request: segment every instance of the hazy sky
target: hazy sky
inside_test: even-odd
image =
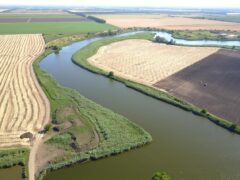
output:
[[[141,6],[162,7],[213,7],[225,7],[225,8],[229,7],[240,8],[240,0],[0,0],[0,5],[7,5],[11,4],[22,5],[71,5],[87,6],[85,5],[98,6]]]

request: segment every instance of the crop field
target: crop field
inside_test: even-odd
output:
[[[20,136],[25,133],[29,132],[34,134],[43,128],[49,120],[49,105],[48,101],[40,87],[33,71],[32,64],[35,59],[43,52],[45,45],[42,35],[37,34],[33,35],[1,35],[0,38],[0,147],[6,147],[22,145],[26,146],[30,145],[29,139],[21,139]]]
[[[43,33],[60,33],[64,34],[71,33],[80,33],[93,32],[116,29],[114,26],[106,24],[102,24],[94,22],[37,22],[35,23],[0,23],[0,34],[21,34],[38,33],[36,34]]]
[[[11,23],[16,22],[14,23],[21,22],[29,22],[27,23],[34,22],[74,22],[83,21],[87,21],[87,19],[80,16],[64,13],[66,14],[28,14],[10,13],[3,13],[1,14],[0,15],[0,23]]]
[[[206,109],[210,112],[218,116],[239,124],[240,122],[240,60],[240,53],[228,50],[219,50],[219,51],[190,66],[155,84],[156,87],[166,90],[173,95],[188,101],[198,106]]]
[[[163,45],[155,43],[145,40],[125,40],[101,47],[96,55],[92,56],[89,60],[90,63],[109,72],[112,71],[116,74],[123,76],[128,79],[134,80],[146,84],[151,85],[181,70],[185,68],[218,51],[218,48],[192,47],[175,46],[167,45]]]
[[[137,17],[137,15],[130,16],[132,15],[98,15],[99,18],[105,19],[108,23],[118,27],[124,28],[135,27],[147,27],[164,29],[173,30],[231,30],[240,31],[240,24],[238,23],[231,22],[227,22],[212,20],[202,19],[198,19],[179,17],[168,17],[160,15],[159,16],[153,15],[139,15],[139,17]]]

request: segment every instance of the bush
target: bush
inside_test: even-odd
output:
[[[108,75],[108,77],[114,77],[114,72],[110,71]]]
[[[208,111],[206,109],[202,109],[201,112],[201,113],[206,114],[207,114]]]
[[[152,178],[152,180],[170,180],[170,178],[167,174],[166,172],[157,172],[157,174],[156,172]]]
[[[48,124],[44,127],[44,131],[45,133],[52,129],[52,124]]]
[[[236,124],[232,124],[229,128],[230,131],[234,132],[235,128],[236,130],[237,125]]]
[[[169,43],[165,38],[158,36],[155,37],[155,42],[160,43]]]

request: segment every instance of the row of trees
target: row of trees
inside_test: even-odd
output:
[[[160,43],[168,44],[170,45],[174,45],[177,43],[172,39],[169,41],[166,39],[162,37],[158,36],[155,37],[155,42]]]

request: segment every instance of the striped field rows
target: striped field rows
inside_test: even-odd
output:
[[[26,35],[1,35],[0,38],[0,147],[5,147],[23,145],[29,145],[29,140],[24,139],[20,139],[20,135],[29,132],[35,134],[49,121],[49,103],[38,83],[32,68],[33,61],[43,52],[45,45],[42,35],[38,34],[32,35],[31,33]]]

